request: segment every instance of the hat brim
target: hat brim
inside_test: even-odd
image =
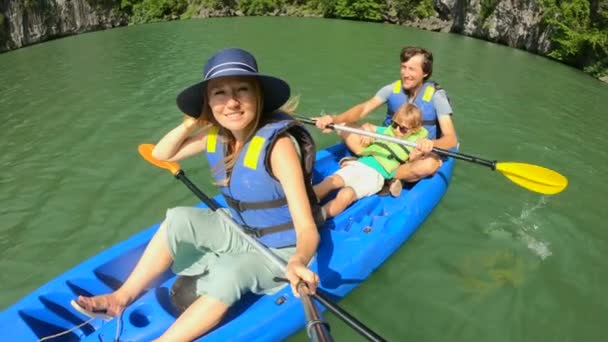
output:
[[[264,106],[263,113],[270,113],[281,107],[289,98],[290,94],[290,86],[283,80],[272,76],[245,71],[231,71],[230,75],[220,75],[208,79],[193,85],[185,89],[178,95],[176,100],[178,108],[184,113],[192,117],[197,118],[201,115],[203,106],[203,93],[207,84],[210,80],[215,79],[232,76],[247,76],[254,77],[258,79],[262,88]]]

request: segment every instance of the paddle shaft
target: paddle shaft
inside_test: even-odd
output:
[[[362,336],[368,339],[368,341],[375,341],[382,342],[386,340],[373,331],[368,328],[354,317],[337,305],[330,300],[327,295],[318,289],[317,289],[316,293],[312,296],[324,306],[327,308],[346,324]],[[289,282],[288,279],[284,278],[275,277],[275,281]]]
[[[488,167],[493,171],[497,171],[516,184],[531,191],[542,194],[551,195],[556,194],[564,190],[568,186],[568,181],[566,177],[553,170],[540,166],[525,163],[509,162],[499,162],[495,160],[489,160],[469,155],[438,148],[433,148],[432,151],[442,155]],[[353,133],[408,146],[415,147],[416,143],[404,140],[391,136],[376,133],[341,125],[332,124],[326,126],[331,129]],[[296,119],[307,124],[315,125],[316,120],[296,115]]]
[[[218,213],[230,223],[243,238],[250,243],[261,253],[276,265],[284,272],[286,267],[285,262],[270,251],[258,241],[245,233],[235,220],[224,211],[220,210],[216,202],[209,197],[187,178],[183,170],[179,170],[174,176],[181,181],[204,203],[212,210]],[[387,341],[349,314],[322,294],[320,289],[318,288],[313,296],[329,310],[335,314],[348,325],[370,341]],[[301,295],[307,321],[307,333],[318,334],[314,335],[310,338],[317,338],[317,341],[330,341],[331,337],[327,331],[327,325],[321,319],[309,320],[309,314],[312,318],[313,312],[316,318],[321,316],[314,309],[314,305],[308,296]],[[327,332],[324,337],[323,331]]]
[[[315,307],[313,302],[307,294],[306,296],[306,285],[304,282],[300,282],[297,286],[298,293],[300,294],[300,298],[306,298],[306,300],[302,300],[302,304],[304,309],[307,324],[306,329],[307,334],[310,339],[316,342],[333,342],[333,338],[329,332],[328,324],[324,322],[322,317]]]
[[[330,124],[326,127],[338,131],[343,131],[360,135],[368,136],[374,138],[412,147],[416,147],[416,143],[398,138],[354,128],[343,125]],[[496,169],[496,161],[484,159],[473,156],[434,147],[432,151],[441,155],[447,156],[466,161],[486,166],[494,170]],[[295,118],[301,122],[312,125],[315,125],[315,120],[304,117],[298,116]]]

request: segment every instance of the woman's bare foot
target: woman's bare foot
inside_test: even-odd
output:
[[[121,295],[118,291],[110,294],[97,296],[93,297],[89,297],[79,296],[76,301],[76,303],[86,310],[92,312],[105,312],[107,315],[114,316],[120,315],[122,312],[130,302],[130,300],[127,296]]]

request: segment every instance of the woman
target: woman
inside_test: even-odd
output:
[[[315,150],[311,135],[289,116],[277,110],[289,99],[291,89],[284,80],[260,74],[254,57],[244,50],[232,48],[220,51],[208,60],[204,68],[203,81],[184,90],[177,97],[178,107],[187,115],[184,122],[164,136],[157,144],[153,152],[155,158],[168,161],[178,161],[205,151],[215,179],[228,204],[231,216],[252,235],[287,262],[285,273],[293,288],[299,281],[305,281],[313,293],[319,282],[318,276],[306,267],[315,253],[320,239],[314,217],[320,217],[318,207],[312,200],[311,176]],[[282,275],[280,270],[249,244],[212,210],[193,208],[175,208],[168,210],[166,218],[149,243],[140,260],[124,284],[113,293],[94,297],[79,297],[73,305],[90,313],[106,310],[109,315],[118,315],[158,276],[170,267],[176,274],[196,278],[196,298],[158,340],[163,341],[183,341],[195,339],[218,324],[231,305],[247,292],[264,293],[276,291],[280,287],[272,278]]]

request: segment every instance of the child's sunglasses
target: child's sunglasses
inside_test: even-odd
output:
[[[394,129],[398,129],[402,134],[406,134],[409,130],[409,128],[402,125],[393,120],[391,123],[392,128]]]

